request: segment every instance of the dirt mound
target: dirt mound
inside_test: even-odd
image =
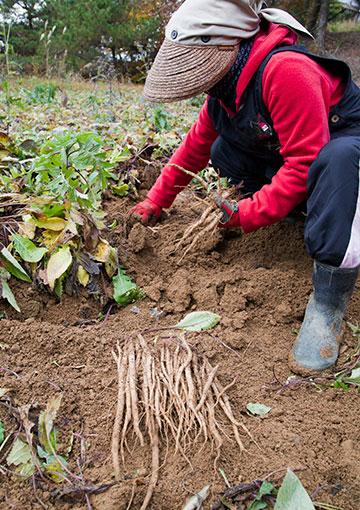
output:
[[[180,196],[162,223],[153,229],[136,225],[126,240],[124,233],[124,214],[131,205],[130,200],[108,200],[109,219],[117,219],[120,225],[111,234],[111,241],[119,247],[120,260],[128,272],[145,291],[147,297],[133,306],[103,310],[92,298],[67,298],[60,304],[23,286],[18,300],[25,313],[20,317],[8,311],[8,319],[1,320],[0,347],[1,386],[9,388],[20,404],[37,402],[43,407],[51,396],[62,390],[64,396],[58,423],[63,441],[73,430],[85,438],[86,450],[85,477],[95,483],[112,480],[110,445],[117,395],[117,372],[111,353],[116,343],[135,336],[139,331],[174,324],[187,312],[193,310],[210,310],[221,315],[221,324],[209,333],[188,335],[188,342],[199,356],[204,352],[213,365],[219,364],[218,378],[227,386],[238,375],[238,382],[228,390],[235,412],[252,432],[261,450],[244,435],[243,440],[247,451],[241,455],[235,441],[227,440],[218,463],[232,484],[256,479],[273,472],[281,475],[288,466],[296,470],[309,492],[318,491],[317,499],[350,510],[360,507],[358,396],[356,392],[330,388],[320,391],[316,387],[302,386],[295,390],[274,391],[271,386],[275,378],[284,382],[290,374],[287,362],[289,350],[300,325],[311,288],[311,264],[304,247],[301,224],[279,224],[250,235],[222,239],[212,251],[192,254],[179,264],[171,249],[186,227],[197,216],[190,206],[187,192]],[[159,482],[150,507],[164,510],[180,508],[188,496],[198,492],[205,484],[211,484],[211,501],[225,488],[223,478],[213,468],[214,453],[209,446],[202,450],[196,446],[191,450],[192,468],[170,448],[159,474]],[[125,510],[134,490],[133,509],[139,509],[145,493],[151,465],[150,450],[134,441],[130,448],[122,482],[102,494],[90,497],[93,507],[100,510]],[[0,492],[0,509],[40,509],[30,484],[3,476]],[[73,500],[57,501],[46,488],[37,493],[48,509],[86,509],[84,502]],[[247,402],[260,402],[272,407],[271,412],[263,419],[248,416],[245,411]],[[359,320],[359,295],[352,302],[347,317],[353,324]],[[355,339],[346,331],[343,357],[354,347]],[[71,457],[75,460],[80,454],[80,442],[77,435]],[[0,415],[10,425],[3,408]],[[99,312],[103,313],[103,321],[97,321]]]

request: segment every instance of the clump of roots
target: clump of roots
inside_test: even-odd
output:
[[[180,170],[196,179],[203,188],[206,194],[206,199],[195,198],[199,201],[203,211],[199,219],[189,225],[176,245],[174,251],[175,254],[181,254],[178,264],[182,261],[187,254],[199,249],[208,250],[214,247],[221,240],[221,233],[218,227],[222,217],[222,213],[216,203],[215,197],[221,195],[223,199],[228,199],[235,195],[237,189],[233,188],[222,189],[220,177],[218,180],[216,189],[210,188],[208,183],[202,178],[196,174],[177,165],[171,164]]]
[[[240,450],[245,450],[240,435],[241,430],[253,438],[245,426],[235,418],[226,392],[236,381],[226,387],[222,386],[217,376],[218,366],[213,367],[207,359],[199,358],[191,349],[184,336],[172,337],[170,341],[161,341],[154,346],[150,346],[140,334],[135,341],[131,340],[122,347],[117,346],[117,352],[113,352],[118,372],[118,401],[112,439],[112,457],[116,479],[120,479],[121,465],[125,466],[125,449],[129,450],[126,439],[135,435],[141,445],[150,443],[152,455],[152,466],[148,489],[140,510],[146,510],[157,482],[160,465],[160,446],[164,444],[168,452],[169,440],[175,443],[175,452],[179,452],[191,466],[191,462],[187,455],[190,446],[202,437],[203,445],[210,442],[215,451],[214,467],[216,467],[225,434],[224,429],[226,422],[232,428],[234,438]]]

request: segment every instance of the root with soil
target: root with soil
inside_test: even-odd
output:
[[[241,452],[245,450],[240,434],[240,429],[253,440],[251,434],[243,424],[235,419],[226,391],[231,385],[224,388],[217,377],[218,366],[213,367],[207,359],[199,358],[191,349],[184,335],[158,340],[154,345],[150,345],[141,334],[136,339],[129,341],[112,353],[117,366],[118,376],[118,400],[112,438],[112,458],[116,479],[120,479],[122,469],[121,464],[125,467],[125,447],[129,451],[126,440],[131,437],[132,442],[137,438],[140,445],[151,444],[151,472],[147,492],[140,510],[145,510],[148,506],[157,483],[160,466],[160,448],[165,445],[165,464],[170,441],[174,443],[175,453],[179,452],[192,468],[188,453],[194,444],[202,437],[203,446],[209,442],[214,452],[214,468],[216,469],[225,435],[224,429],[227,425],[231,430]]]
[[[222,189],[220,177],[217,184],[217,190],[209,189],[209,184],[200,176],[176,164],[169,164],[197,180],[204,189],[206,195],[206,199],[200,199],[196,197],[202,203],[203,211],[199,219],[189,225],[176,245],[174,251],[175,255],[181,253],[181,257],[178,261],[179,264],[185,258],[188,253],[195,251],[195,249],[205,247],[209,250],[216,245],[222,237],[218,228],[219,223],[222,217],[222,213],[216,203],[216,196],[221,195],[223,199],[228,199],[236,193],[236,188]]]

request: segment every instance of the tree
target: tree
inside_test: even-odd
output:
[[[45,0],[0,0],[0,6],[1,10],[4,15],[10,15],[16,11],[16,16],[18,21],[23,20],[29,29],[33,30],[35,22],[41,18],[43,13],[43,9],[45,5]]]
[[[329,8],[330,0],[321,0],[319,12],[318,17],[318,25],[316,34],[317,38],[317,42],[320,53],[325,53],[325,36],[328,19],[329,13]]]

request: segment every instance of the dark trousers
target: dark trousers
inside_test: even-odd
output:
[[[308,177],[308,196],[306,204],[306,210],[307,214],[304,231],[304,236],[307,249],[310,256],[319,262],[342,268],[360,267],[360,135],[346,135],[333,139],[321,150],[317,158],[310,167]],[[270,183],[280,166],[269,165],[265,160],[259,159],[240,151],[220,137],[212,145],[211,159],[214,167],[219,170],[221,176],[228,178],[233,185],[243,183],[242,194],[249,197],[264,185]]]

